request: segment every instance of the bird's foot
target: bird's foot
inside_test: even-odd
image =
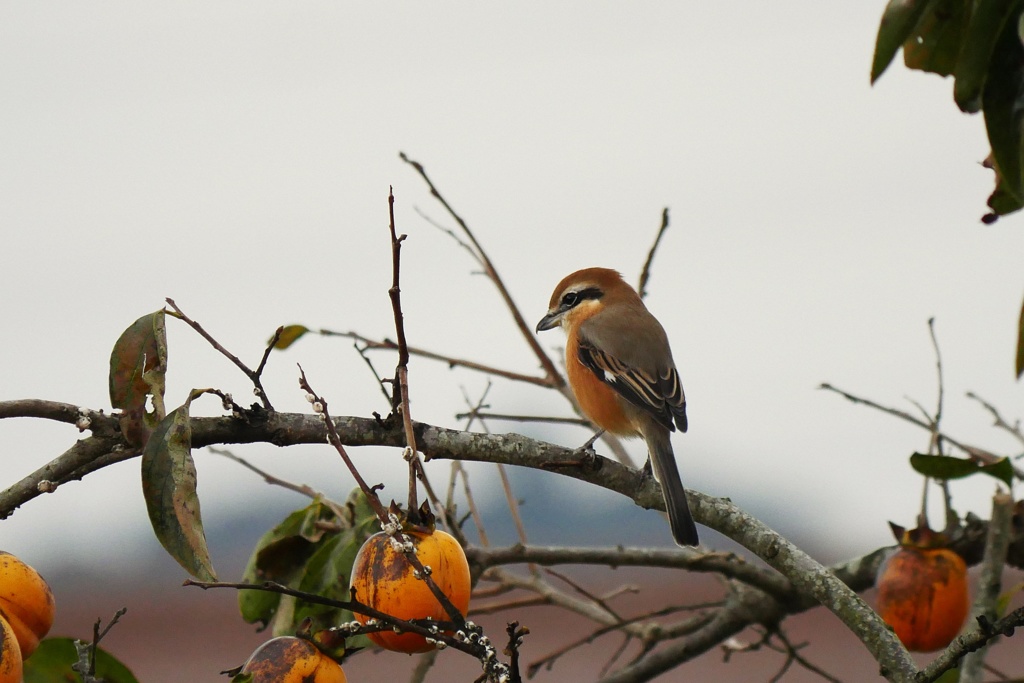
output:
[[[573,451],[573,458],[557,461],[552,461],[544,464],[545,469],[573,468],[577,468],[589,470],[596,470],[600,468],[600,461],[592,445],[603,435],[604,430],[600,430],[589,439],[581,446]]]
[[[652,464],[649,456],[645,462],[645,463],[640,472],[642,477],[645,479],[654,477],[653,473]]]

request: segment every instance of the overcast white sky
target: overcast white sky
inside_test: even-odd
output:
[[[816,389],[822,380],[904,409],[907,396],[933,406],[936,371],[926,321],[934,315],[946,369],[946,428],[960,439],[998,452],[1017,452],[964,391],[974,390],[1018,418],[1024,393],[1012,375],[1014,334],[1021,301],[1024,236],[1019,216],[981,225],[992,174],[977,164],[987,153],[982,120],[955,111],[949,81],[895,67],[872,89],[867,80],[877,23],[885,3],[516,3],[178,2],[169,5],[32,1],[0,4],[0,302],[4,331],[0,370],[0,400],[36,397],[106,408],[109,348],[125,326],[171,297],[229,348],[254,365],[275,326],[291,322],[390,336],[387,191],[393,185],[404,247],[404,304],[411,343],[525,372],[537,370],[498,298],[463,251],[414,211],[450,223],[397,152],[419,159],[491,253],[530,322],[540,318],[554,284],[570,270],[592,265],[614,266],[634,282],[666,205],[673,221],[655,264],[648,302],[669,333],[689,399],[691,431],[675,440],[686,485],[746,506],[788,536],[828,533],[836,556],[852,556],[889,542],[886,520],[912,523],[921,489],[905,458],[928,444],[926,433]],[[0,545],[40,565],[73,555],[81,562],[101,562],[110,537],[151,545],[134,460],[33,501],[0,526]],[[295,382],[297,360],[339,415],[386,410],[369,374],[347,342],[315,338],[272,360],[265,382],[279,410],[308,410]],[[215,386],[245,398],[246,379],[182,325],[170,319],[169,405],[179,405],[191,387]],[[279,496],[237,467],[197,452],[203,509],[211,526]],[[68,448],[78,433],[64,425],[21,420],[0,422],[5,487]],[[465,391],[479,396],[487,378],[418,360],[412,367],[415,418],[453,427]],[[353,485],[327,447],[286,451],[260,446],[238,451],[280,474],[342,495]],[[563,403],[539,390],[496,379],[488,400],[495,411],[567,413]],[[402,491],[397,453],[359,451],[370,476]],[[954,487],[957,504],[987,517],[991,482],[971,482]],[[571,494],[589,506],[610,500],[567,482],[520,496]],[[492,431],[521,429],[575,446],[588,434],[492,423]],[[612,530],[606,543],[630,542],[629,531]],[[554,331],[541,339],[552,350],[563,342]],[[204,398],[196,410],[211,415],[218,407]],[[394,359],[380,355],[377,366],[388,373]]]

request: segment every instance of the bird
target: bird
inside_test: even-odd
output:
[[[636,291],[612,268],[591,267],[573,272],[561,280],[552,292],[547,313],[536,326],[537,333],[561,326],[566,333],[565,360],[567,379],[582,412],[600,429],[624,437],[643,437],[648,449],[650,470],[661,486],[674,540],[679,546],[696,546],[699,541],[672,447],[671,434],[677,428],[682,432],[687,432],[686,400],[664,328],[649,311]]]

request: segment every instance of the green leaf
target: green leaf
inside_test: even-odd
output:
[[[71,666],[79,660],[74,640],[67,638],[48,638],[40,642],[39,647],[24,663],[24,683],[79,683],[83,680],[81,675],[72,671]],[[101,648],[96,649],[96,676],[107,683],[138,683],[137,679],[127,667],[110,654]]]
[[[144,444],[153,428],[166,414],[163,402],[167,361],[167,349],[164,311],[160,310],[140,318],[123,332],[113,347],[110,358],[109,381],[109,391],[112,408],[122,411],[121,424],[123,433],[131,445],[140,446]],[[147,399],[151,395],[153,403],[153,412],[146,412]]]
[[[973,0],[973,9],[970,15],[955,68],[954,99],[962,111],[969,113],[977,113],[982,107],[982,94],[995,48],[1010,18],[1019,8],[1018,0]]]
[[[302,591],[341,601],[348,600],[350,596],[348,582],[354,560],[363,541],[356,539],[355,531],[350,529],[325,540],[305,565],[298,588]],[[323,605],[296,600],[293,623],[297,624],[307,617],[313,620],[312,629],[316,631],[347,621],[351,621],[354,617],[350,611]]]
[[[958,683],[960,679],[960,672],[959,668],[955,668],[946,670],[937,680],[936,678],[935,683]]]
[[[971,459],[965,459],[948,456],[942,456],[914,453],[909,460],[913,469],[923,475],[942,480],[949,480],[958,479],[977,474],[984,474],[997,478],[1008,486],[1011,486],[1014,475],[1012,464],[1008,458],[1002,458],[996,462],[988,465],[982,465]]]
[[[158,539],[171,556],[192,576],[203,581],[215,581],[216,577],[210,559],[203,528],[197,491],[197,475],[191,452],[191,423],[189,415],[190,401],[198,392],[193,392],[183,406],[174,411],[158,424],[147,444],[142,455],[142,474],[143,492],[152,526]]]
[[[306,507],[292,512],[280,523],[261,537],[249,560],[243,575],[243,582],[255,584],[274,581],[296,589],[339,600],[347,600],[349,596],[347,579],[356,553],[364,540],[373,533],[376,517],[361,491],[356,489],[349,496],[344,506],[337,507],[344,518],[337,518],[330,507],[318,499]],[[352,619],[351,613],[266,591],[244,590],[239,592],[239,605],[243,618],[250,623],[259,623],[264,627],[272,623],[274,635],[292,635],[304,617],[312,616],[318,629]],[[369,644],[349,642],[350,648]],[[336,526],[337,530],[329,530],[328,524]]]
[[[1024,61],[1024,52],[1016,25],[1008,25],[1002,33],[993,54],[982,97],[982,104],[988,137],[992,152],[992,163],[997,175],[997,189],[988,202],[999,216],[1019,208],[1024,196],[1024,187],[1022,183],[1022,145],[1024,137],[1018,103],[1023,99],[1021,66]]]
[[[1024,373],[1024,304],[1022,304],[1021,312],[1018,325],[1018,337],[1016,357],[1016,374],[1018,381]]]
[[[308,506],[290,513],[283,521],[267,532],[259,539],[243,573],[242,582],[260,584],[269,581],[290,585],[305,562],[315,550],[315,543],[323,536],[321,531],[313,538],[309,532],[316,529],[315,522],[334,518],[329,509],[317,499]],[[238,595],[240,611],[243,618],[247,623],[261,623],[261,630],[266,627],[277,612],[282,594],[256,590],[241,590]]]
[[[964,0],[934,0],[928,4],[927,10],[916,25],[903,46],[905,64],[908,68],[921,70],[947,76],[954,72],[969,15],[968,8],[971,3]]]
[[[871,84],[875,82],[889,66],[899,49],[907,40],[928,8],[935,4],[936,0],[890,0],[884,12],[879,26],[871,72]]]
[[[281,327],[282,331],[274,345],[274,349],[282,350],[286,349],[307,333],[309,329],[302,325],[294,324]],[[273,341],[273,337],[268,342]]]

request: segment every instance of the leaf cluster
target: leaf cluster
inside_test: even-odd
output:
[[[1024,47],[1022,43],[1024,1],[1018,0],[890,0],[880,23],[871,70],[872,84],[884,73],[901,47],[907,68],[954,77],[954,102],[965,113],[983,113],[991,151],[986,163],[996,172],[996,187],[986,202],[991,210],[982,220],[988,223],[1024,207],[1024,177],[1022,159],[1024,136],[1021,125],[1020,104],[1024,99]]]

